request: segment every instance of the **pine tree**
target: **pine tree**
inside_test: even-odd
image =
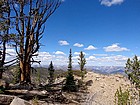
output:
[[[52,84],[55,82],[54,71],[55,71],[53,65],[52,60],[51,62],[48,69],[49,75],[48,79],[49,81],[48,80],[50,86]]]
[[[81,72],[81,78],[83,81],[85,73],[86,72],[84,68],[84,67],[86,63],[85,55],[84,55],[82,51],[81,51],[79,55],[78,61],[79,60],[78,64],[79,64]]]
[[[72,52],[70,48],[69,60],[68,69],[69,74],[70,73],[74,73],[72,71]]]
[[[139,93],[139,97],[138,95],[139,99],[140,102],[140,61],[136,55],[135,55],[133,59],[132,60],[129,58],[128,58],[125,69],[126,69],[125,72],[128,76],[128,78],[132,83],[133,84],[134,84]]]
[[[135,85],[139,90],[140,88],[140,60],[138,60],[138,58],[135,54],[135,56],[132,61],[130,58],[127,60],[126,67],[125,66],[126,71],[125,71],[128,76],[128,78],[134,85],[135,83]]]
[[[66,78],[66,82],[63,88],[64,91],[67,91],[72,92],[77,91],[77,87],[74,79],[72,68],[72,52],[70,48],[69,60],[68,69],[68,73]]]

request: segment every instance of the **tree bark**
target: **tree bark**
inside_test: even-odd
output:
[[[3,41],[3,45],[2,48],[3,46],[2,58],[0,64],[1,62],[0,67],[0,79],[2,79],[2,77],[4,70],[4,64],[6,52],[6,40]]]
[[[26,80],[25,80],[27,83],[31,83],[31,79],[30,72],[31,67],[29,63],[27,61],[26,68]]]
[[[0,73],[0,79],[2,79],[2,76],[3,72],[1,68]]]
[[[23,62],[21,60],[20,63],[20,67],[21,77],[20,78],[21,82],[24,82],[25,78],[25,74],[23,66]]]

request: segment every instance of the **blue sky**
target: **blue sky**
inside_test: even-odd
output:
[[[42,65],[46,64],[47,66],[52,60],[55,65],[63,65],[67,64],[68,60],[69,50],[71,47],[73,56],[73,64],[78,64],[77,61],[78,55],[80,51],[84,51],[87,62],[87,65],[98,66],[124,66],[126,61],[128,57],[132,58],[135,54],[136,55],[140,56],[140,51],[139,53],[140,46],[139,42],[140,38],[140,0],[64,0],[63,4],[59,7],[55,13],[50,17],[46,23],[46,27],[41,43],[44,45],[40,48],[39,52],[39,57],[35,58],[42,61]]]

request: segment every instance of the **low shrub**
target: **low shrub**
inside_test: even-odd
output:
[[[118,88],[115,94],[115,105],[131,105],[131,101],[130,92],[128,90],[122,91],[122,89],[120,86],[119,90]]]
[[[3,94],[5,90],[6,89],[2,86],[0,86],[0,94]]]

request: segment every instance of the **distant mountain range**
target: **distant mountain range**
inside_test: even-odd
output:
[[[121,74],[125,74],[125,68],[121,66],[94,66],[92,70],[93,71],[97,73],[106,74],[118,74],[116,73]]]
[[[85,66],[86,69],[97,73],[104,74],[118,74],[116,73],[121,74],[125,74],[125,68],[122,66]],[[55,70],[62,70],[66,71],[67,69],[67,65],[54,65]],[[79,70],[79,65],[73,65],[73,70]],[[41,66],[47,68],[49,67],[46,65]],[[36,65],[35,67],[37,67]]]

